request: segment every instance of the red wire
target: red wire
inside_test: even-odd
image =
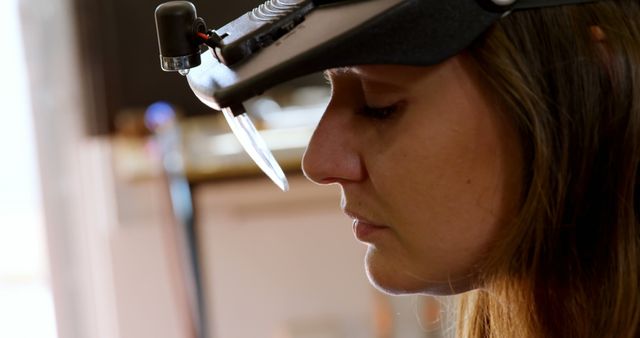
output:
[[[208,41],[209,37],[207,34],[200,32],[198,32],[197,35],[201,38],[206,41],[207,39]]]

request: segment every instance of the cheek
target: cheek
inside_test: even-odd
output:
[[[429,280],[450,283],[454,281],[467,279],[481,261],[500,227],[507,223],[514,211],[513,201],[518,194],[519,180],[519,152],[515,136],[508,126],[495,115],[476,111],[453,113],[437,122],[413,120],[407,122],[403,134],[398,134],[379,156],[380,162],[373,166],[372,181],[384,198],[385,208],[396,230],[398,245],[393,249],[389,248],[389,259],[402,263],[404,271],[410,271],[416,280]],[[385,256],[372,252],[369,258],[371,265],[372,272],[384,270]],[[426,126],[418,130],[410,126]]]

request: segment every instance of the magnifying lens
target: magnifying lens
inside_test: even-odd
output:
[[[223,114],[230,128],[244,149],[247,153],[264,173],[283,191],[287,191],[289,187],[287,179],[284,173],[263,139],[246,113],[241,105],[239,107],[234,107],[222,108]]]
[[[241,103],[281,83],[311,73],[333,68],[372,64],[389,64],[423,66],[434,65],[458,53],[468,46],[496,21],[514,11],[592,2],[598,0],[270,0],[216,30],[208,29],[203,19],[197,17],[195,7],[187,1],[173,1],[160,5],[155,11],[162,70],[175,71],[185,75],[194,94],[204,103],[217,110],[222,110],[234,133],[257,164],[283,190],[287,189],[286,178],[243,109]]]
[[[156,11],[156,24],[161,54],[161,66],[164,71],[176,71],[187,77],[190,69],[201,64],[200,54],[207,50],[206,44],[214,46],[221,40],[214,31],[207,32],[206,26],[203,19],[197,17],[194,5],[185,1],[174,1],[159,6]],[[212,107],[221,110],[231,130],[245,151],[262,171],[283,191],[287,191],[289,188],[287,179],[283,171],[244,109],[243,105],[240,103],[224,107],[216,106]]]

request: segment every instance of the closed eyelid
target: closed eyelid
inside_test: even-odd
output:
[[[364,105],[375,108],[386,107],[393,105],[400,101],[407,99],[408,93],[406,88],[373,79],[363,78],[363,76],[354,71],[353,68],[341,68],[328,70],[324,72],[325,77],[331,82],[332,94],[332,100],[343,102],[349,101],[354,102],[357,106]]]
[[[373,107],[386,107],[394,104],[401,100],[405,100],[409,94],[405,88],[386,83],[382,83],[374,81],[365,80],[361,80],[361,88],[365,103]]]
[[[376,81],[361,80],[362,89],[365,93],[373,95],[390,94],[399,94],[405,92],[404,88],[385,83],[375,82]]]

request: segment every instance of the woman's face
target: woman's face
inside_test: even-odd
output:
[[[498,110],[494,100],[485,90],[468,56],[461,54],[433,67],[386,66],[366,66],[329,71],[333,89],[331,101],[312,138],[303,160],[304,173],[312,180],[320,184],[339,184],[342,189],[342,207],[346,215],[352,218],[355,237],[369,246],[364,263],[370,280],[380,288],[392,293],[414,293],[449,294],[465,291],[474,286],[474,277],[499,228],[506,225],[516,213],[520,194],[522,163],[521,149],[515,129]]]

